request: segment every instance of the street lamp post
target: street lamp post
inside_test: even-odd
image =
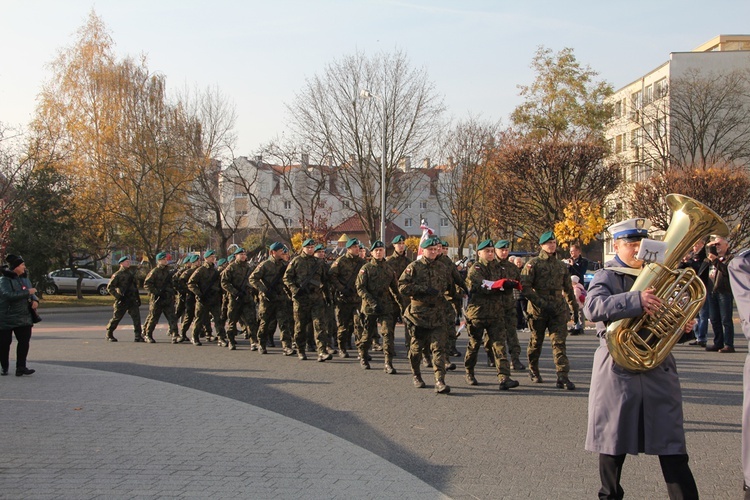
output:
[[[385,215],[386,211],[386,126],[385,103],[383,97],[373,94],[369,89],[362,89],[360,92],[360,97],[367,99],[376,98],[380,100],[382,108],[382,143],[381,166],[381,191],[380,208],[381,212],[380,217],[380,240],[384,243],[386,243]]]

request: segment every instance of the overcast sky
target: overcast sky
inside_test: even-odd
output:
[[[165,74],[169,88],[217,86],[237,109],[238,155],[251,155],[259,146],[283,132],[287,118],[285,105],[292,102],[308,77],[322,73],[327,63],[360,50],[371,55],[381,51],[404,50],[414,67],[424,67],[445,101],[451,117],[462,118],[471,115],[508,122],[508,115],[520,102],[517,85],[530,83],[534,76],[528,66],[538,46],[543,45],[557,51],[565,47],[573,48],[579,61],[596,71],[617,89],[668,60],[670,52],[689,51],[719,34],[750,33],[750,1],[614,1],[394,0],[204,0],[0,0],[0,122],[12,125],[26,125],[34,112],[35,100],[44,81],[51,77],[47,66],[61,49],[74,43],[76,30],[84,25],[92,7],[110,30],[119,56],[147,54],[149,70]]]

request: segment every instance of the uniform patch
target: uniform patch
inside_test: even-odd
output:
[[[359,274],[365,274],[365,272],[366,272],[364,268],[362,268],[361,270],[360,268]]]
[[[529,269],[533,268],[532,267],[532,265],[530,261],[529,263],[527,263],[525,267]]]
[[[412,274],[411,269],[410,267],[407,267],[404,272],[406,274],[410,275]]]

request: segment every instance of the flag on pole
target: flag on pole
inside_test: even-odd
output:
[[[422,235],[420,239],[420,244],[418,247],[418,256],[421,256],[423,252],[423,248],[421,247],[421,243],[430,238],[434,235],[434,231],[428,227],[426,221],[422,218],[420,227],[422,230]]]

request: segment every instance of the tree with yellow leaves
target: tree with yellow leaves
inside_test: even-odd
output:
[[[558,241],[563,248],[567,248],[572,243],[576,242],[586,245],[598,234],[602,232],[606,224],[606,220],[601,215],[601,207],[598,203],[594,203],[582,201],[572,201],[563,210],[564,216],[563,220],[555,224],[554,229],[555,234]]]

